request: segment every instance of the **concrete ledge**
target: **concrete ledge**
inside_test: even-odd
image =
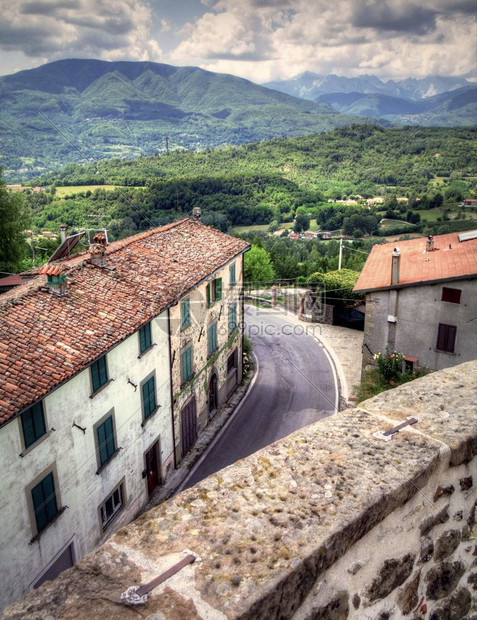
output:
[[[453,543],[471,539],[474,531],[476,495],[472,479],[477,483],[476,459],[477,415],[476,409],[477,361],[432,375],[383,394],[301,430],[214,475],[147,513],[115,534],[110,541],[49,584],[32,593],[5,611],[6,618],[154,617],[169,618],[288,618],[336,617],[324,615],[329,606],[338,606],[342,617],[362,617],[362,606],[369,606],[369,617],[395,599],[399,586],[416,582],[415,590],[440,600],[435,572]],[[127,606],[119,598],[129,586],[147,583],[180,559],[184,550],[191,550],[202,558],[153,590],[147,603],[140,607]],[[450,495],[460,513],[458,534],[447,534],[432,570],[421,580],[422,566],[418,566],[418,546],[449,519]],[[412,414],[420,416],[423,422],[398,432],[388,443],[375,437],[374,432],[385,431]],[[455,545],[450,554],[460,552],[454,589],[470,567],[472,547]],[[341,562],[350,563],[366,542],[368,559],[345,570],[338,589],[331,584]],[[460,477],[460,490],[449,483],[449,464]],[[402,534],[405,523],[407,533],[392,541],[388,548],[381,543],[398,530]],[[440,480],[442,493],[433,495]],[[403,552],[395,558],[394,546]],[[458,599],[465,605],[467,593]],[[367,582],[355,581],[362,574]]]

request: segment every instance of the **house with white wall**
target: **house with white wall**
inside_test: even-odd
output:
[[[353,291],[366,294],[366,307],[362,366],[363,370],[375,364],[374,355],[388,348],[403,354],[409,368],[417,366],[438,370],[472,360],[477,358],[477,231],[454,233],[383,244],[374,245]]]
[[[238,292],[242,254],[248,247],[247,243],[187,219],[108,245],[100,236],[87,252],[46,264],[34,278],[0,296],[0,442],[2,543],[0,547],[3,586],[0,592],[0,609],[49,578],[53,578],[133,518],[181,457],[181,408],[186,398],[184,387],[197,390],[197,412],[200,416],[208,401],[204,381],[209,368],[216,373],[218,405],[240,379],[240,364],[237,360],[235,376],[227,365],[234,350],[241,361],[241,330],[237,327],[242,310],[224,307],[221,318],[212,314],[225,299],[234,265]],[[222,300],[216,287],[210,308],[195,307],[196,296],[210,290],[222,277]],[[189,299],[190,325],[180,324],[179,336],[175,334],[177,319]],[[225,341],[222,333],[222,321],[238,321]],[[182,356],[185,337],[195,344],[192,357]],[[185,363],[191,363],[192,375],[178,385]],[[213,334],[205,365],[200,347]]]

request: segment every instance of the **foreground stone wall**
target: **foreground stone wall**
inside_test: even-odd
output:
[[[299,431],[211,477],[151,511],[117,533],[108,543],[79,562],[76,566],[5,611],[7,618],[89,618],[93,617],[146,618],[264,619],[416,618],[442,619],[477,618],[477,546],[476,542],[477,470],[477,362],[471,362],[425,377],[374,398]],[[153,590],[145,605],[134,607],[121,602],[121,593],[131,586],[148,583],[182,558],[187,549],[201,557]],[[375,436],[405,420],[407,416],[419,416],[419,423],[403,429],[386,442]]]

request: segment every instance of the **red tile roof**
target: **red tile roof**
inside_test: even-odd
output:
[[[106,249],[107,269],[90,265],[88,251],[49,266],[60,267],[62,272],[67,274],[68,295],[60,296],[49,293],[44,285],[46,279],[41,275],[0,296],[0,425],[44,396],[51,390],[83,369],[115,345],[129,336],[209,275],[249,247],[248,243],[187,219],[110,244]]]
[[[383,289],[398,288],[442,281],[473,277],[477,277],[477,238],[460,242],[458,233],[434,236],[434,250],[427,252],[426,247],[427,237],[377,245],[373,247],[353,291],[362,292]],[[392,254],[395,247],[399,248],[400,256],[399,281],[397,285],[391,285],[391,276]]]

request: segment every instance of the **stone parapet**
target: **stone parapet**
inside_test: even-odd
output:
[[[93,617],[241,619],[296,618],[388,618],[393,611],[397,617],[424,618],[464,618],[476,613],[477,570],[476,519],[477,489],[477,365],[475,361],[427,376],[361,403],[358,408],[338,413],[291,435],[212,476],[147,513],[115,534],[108,542],[51,582],[4,611],[7,618],[89,618]],[[134,606],[121,602],[121,594],[130,586],[148,583],[180,560],[188,549],[201,558],[152,590],[145,605]],[[388,442],[375,435],[386,431],[415,415],[420,421],[397,432]]]

